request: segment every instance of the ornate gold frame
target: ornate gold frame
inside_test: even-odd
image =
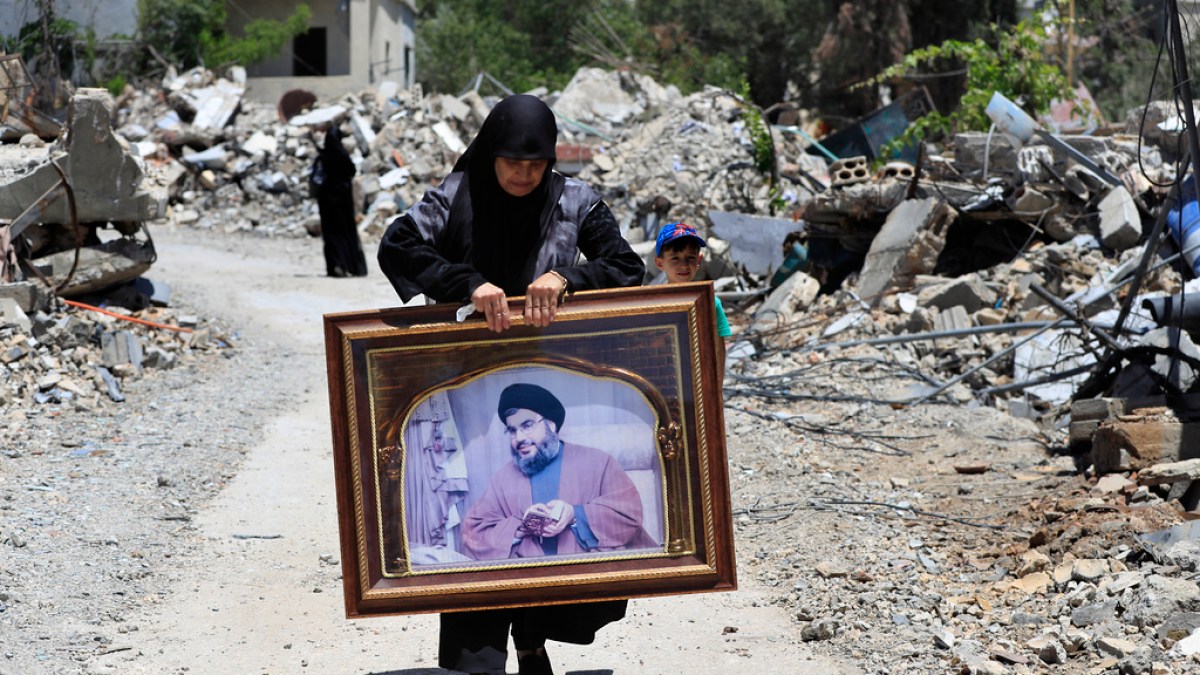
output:
[[[577,293],[569,299],[552,325],[542,330],[519,322],[503,334],[491,333],[479,315],[457,323],[453,306],[414,307],[325,315],[325,327],[345,603],[347,617],[537,605],[694,592],[733,590],[736,586],[722,404],[716,359],[714,300],[710,283],[696,283]],[[661,551],[580,559],[528,559],[512,565],[463,566],[417,571],[407,564],[403,530],[405,502],[399,484],[405,460],[403,444],[381,442],[396,437],[392,420],[406,424],[412,409],[429,395],[507,369],[535,366],[626,384],[643,396],[657,421],[655,431],[662,471],[666,537]],[[522,299],[513,298],[513,310],[519,312]]]

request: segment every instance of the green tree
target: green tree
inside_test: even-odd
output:
[[[707,83],[734,89],[742,78],[748,81],[758,103],[769,104],[784,99],[789,82],[807,83],[813,68],[810,58],[811,46],[817,43],[829,16],[826,0],[637,0],[638,17],[661,42],[659,56],[664,72],[676,79],[675,83],[689,90]],[[714,75],[723,81],[713,81]]]
[[[904,142],[966,130],[987,130],[991,123],[985,109],[994,92],[999,92],[1011,99],[1021,101],[1024,108],[1035,113],[1045,113],[1054,99],[1070,99],[1071,89],[1065,75],[1058,65],[1046,56],[1046,31],[1040,23],[1022,22],[1008,31],[993,25],[991,40],[978,39],[971,41],[948,40],[940,44],[914,50],[897,63],[862,85],[867,86],[919,73],[931,68],[948,64],[964,64],[966,71],[966,88],[957,108],[950,113],[932,112],[918,119],[903,136]]]
[[[227,11],[225,0],[138,0],[138,32],[141,43],[167,61],[185,68],[201,65],[216,67],[233,63],[249,65],[279,53],[291,38],[306,31],[312,12],[306,4],[297,5],[291,16],[282,22],[262,19],[252,21],[246,28],[246,34],[241,37],[230,35],[226,28]]]
[[[1163,9],[1160,3],[1147,4],[1133,0],[1077,0],[1075,10],[1075,31],[1058,31],[1054,45],[1058,58],[1070,61],[1070,68],[1076,82],[1086,85],[1106,118],[1111,121],[1121,122],[1128,110],[1144,104],[1147,98],[1169,98],[1172,84],[1171,67],[1164,51],[1154,94],[1148,92],[1156,62],[1159,41],[1163,36]],[[1069,11],[1066,0],[1057,3],[1059,16],[1069,20]],[[1189,59],[1189,75],[1194,79],[1196,75],[1197,60]],[[1066,42],[1074,35],[1073,48],[1068,51]]]
[[[440,2],[435,4],[430,15],[423,12],[417,23],[417,38],[416,51],[419,79],[425,88],[435,91],[458,93],[479,71],[486,71],[513,89],[524,89],[535,68],[528,55],[528,41],[522,33],[476,6],[475,2]]]

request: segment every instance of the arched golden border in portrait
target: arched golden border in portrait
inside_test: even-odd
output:
[[[736,579],[712,285],[706,282],[575,293],[548,328],[527,327],[520,319],[506,333],[491,333],[479,313],[458,322],[456,306],[436,305],[332,314],[324,316],[345,605],[347,617],[512,607],[736,589]],[[518,318],[524,299],[512,298],[509,309]]]

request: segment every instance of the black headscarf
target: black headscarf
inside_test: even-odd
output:
[[[340,130],[335,124],[326,133],[323,145],[319,153],[320,160],[324,164],[325,178],[324,185],[342,191],[357,172],[352,159],[342,143],[342,135]]]
[[[538,250],[550,226],[550,218],[562,192],[565,179],[551,171],[556,160],[557,127],[553,112],[539,98],[528,95],[515,95],[502,100],[492,109],[475,138],[454,167],[454,172],[464,172],[464,178],[450,211],[448,227],[451,232],[470,231],[470,259],[473,267],[491,283],[503,289],[507,295],[523,295],[532,281]],[[550,160],[545,173],[537,188],[524,197],[513,197],[503,190],[495,177],[495,157]]]

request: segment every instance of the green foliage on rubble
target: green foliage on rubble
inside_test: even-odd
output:
[[[970,41],[948,40],[936,45],[911,51],[901,62],[886,69],[863,85],[874,85],[921,72],[933,67],[966,69],[966,87],[958,108],[947,114],[932,112],[916,120],[896,143],[901,145],[931,137],[943,136],[967,130],[987,130],[992,124],[985,110],[994,92],[999,92],[1033,113],[1045,113],[1054,99],[1070,99],[1072,91],[1065,74],[1045,53],[1046,31],[1041,24],[1025,21],[1005,31],[993,25],[990,40],[978,39]]]
[[[123,93],[128,81],[123,75],[117,74],[104,83],[104,87],[112,96],[117,97]]]
[[[257,19],[247,23],[243,37],[237,37],[228,33],[226,27],[227,12],[225,0],[138,0],[138,33],[140,42],[169,62],[185,69],[200,65],[212,68],[233,64],[250,65],[279,54],[292,38],[305,32],[311,19],[311,11],[307,4],[297,4],[289,18],[281,21]]]
[[[15,37],[0,39],[0,48],[6,53],[19,53],[32,70],[40,70],[44,67],[39,62],[52,55],[56,58],[60,77],[69,79],[77,65],[87,70],[92,66],[95,58],[95,34],[90,28],[82,29],[73,21],[51,15],[51,19],[44,28],[40,18],[23,25]]]
[[[755,166],[773,184],[775,175],[776,161],[774,143],[769,129],[763,120],[761,112],[753,100],[749,83],[743,79],[739,92],[744,105],[746,129],[751,141]]]

